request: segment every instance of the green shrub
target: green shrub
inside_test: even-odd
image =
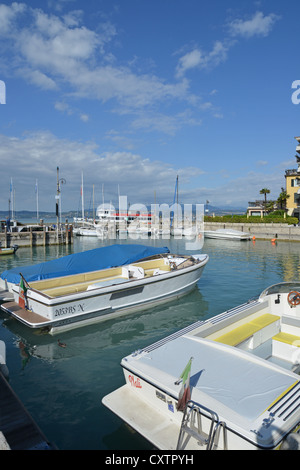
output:
[[[248,217],[245,215],[234,215],[214,216],[216,217],[208,216],[204,216],[204,221],[207,222],[233,223],[277,223],[293,225],[294,224],[298,224],[298,219],[294,217],[287,216],[284,219],[284,211],[275,211],[267,215],[262,218],[258,216],[254,216]]]

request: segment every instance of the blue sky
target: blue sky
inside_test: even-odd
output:
[[[93,184],[96,204],[102,202],[102,187],[105,200],[116,204],[118,192],[128,197],[129,204],[155,202],[172,204],[176,178],[179,174],[180,202],[193,204],[209,202],[216,206],[247,207],[248,201],[261,198],[259,191],[263,188],[271,189],[270,198],[276,199],[285,183],[284,169],[296,167],[294,136],[300,135],[300,106],[292,102],[293,82],[300,79],[298,22],[300,11],[299,1],[265,0],[259,1],[227,0],[125,0],[61,0],[21,2],[0,2],[0,78],[6,85],[5,104],[0,104],[0,145],[1,167],[0,209],[7,210],[12,177],[15,210],[36,210],[35,184],[38,180],[40,210],[55,210],[57,165],[60,177],[67,181],[62,186],[62,210],[79,209],[80,205],[81,173],[84,180],[85,207],[90,208]]]

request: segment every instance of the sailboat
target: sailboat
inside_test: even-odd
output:
[[[81,193],[82,213],[82,217],[74,217],[74,222],[75,226],[73,230],[73,234],[74,233],[78,236],[82,236],[97,237],[97,231],[95,227],[95,222],[93,218],[85,218],[84,209],[84,194],[83,177],[83,173],[82,171]]]
[[[181,238],[183,236],[196,236],[195,230],[192,225],[192,219],[186,219],[183,221],[181,204],[179,206],[179,179],[177,174],[173,205],[174,210],[176,207],[176,218],[175,215],[175,209],[173,212],[173,217],[171,218],[170,231],[171,235]],[[175,200],[177,201],[175,205]]]

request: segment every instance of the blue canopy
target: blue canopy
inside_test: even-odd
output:
[[[20,281],[20,272],[27,282],[81,273],[94,271],[111,267],[115,267],[132,263],[144,258],[163,253],[169,253],[169,249],[165,247],[157,248],[140,245],[116,245],[98,248],[66,256],[53,260],[30,266],[21,266],[5,271],[1,274],[1,278],[6,280],[11,283],[18,284]]]

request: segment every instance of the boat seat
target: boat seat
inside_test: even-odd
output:
[[[283,332],[281,332],[271,338],[273,339],[273,340],[282,342],[288,344],[293,345],[297,347],[300,347],[300,337],[295,335]]]
[[[240,326],[226,333],[215,339],[215,341],[232,346],[236,346],[241,343],[248,339],[252,336],[257,332],[270,325],[280,320],[281,317],[270,314],[264,314],[247,323]]]
[[[272,337],[272,356],[274,356],[293,363],[295,364],[300,362],[299,357],[299,353],[298,349],[300,346],[300,337],[295,335],[283,332],[281,332]]]

